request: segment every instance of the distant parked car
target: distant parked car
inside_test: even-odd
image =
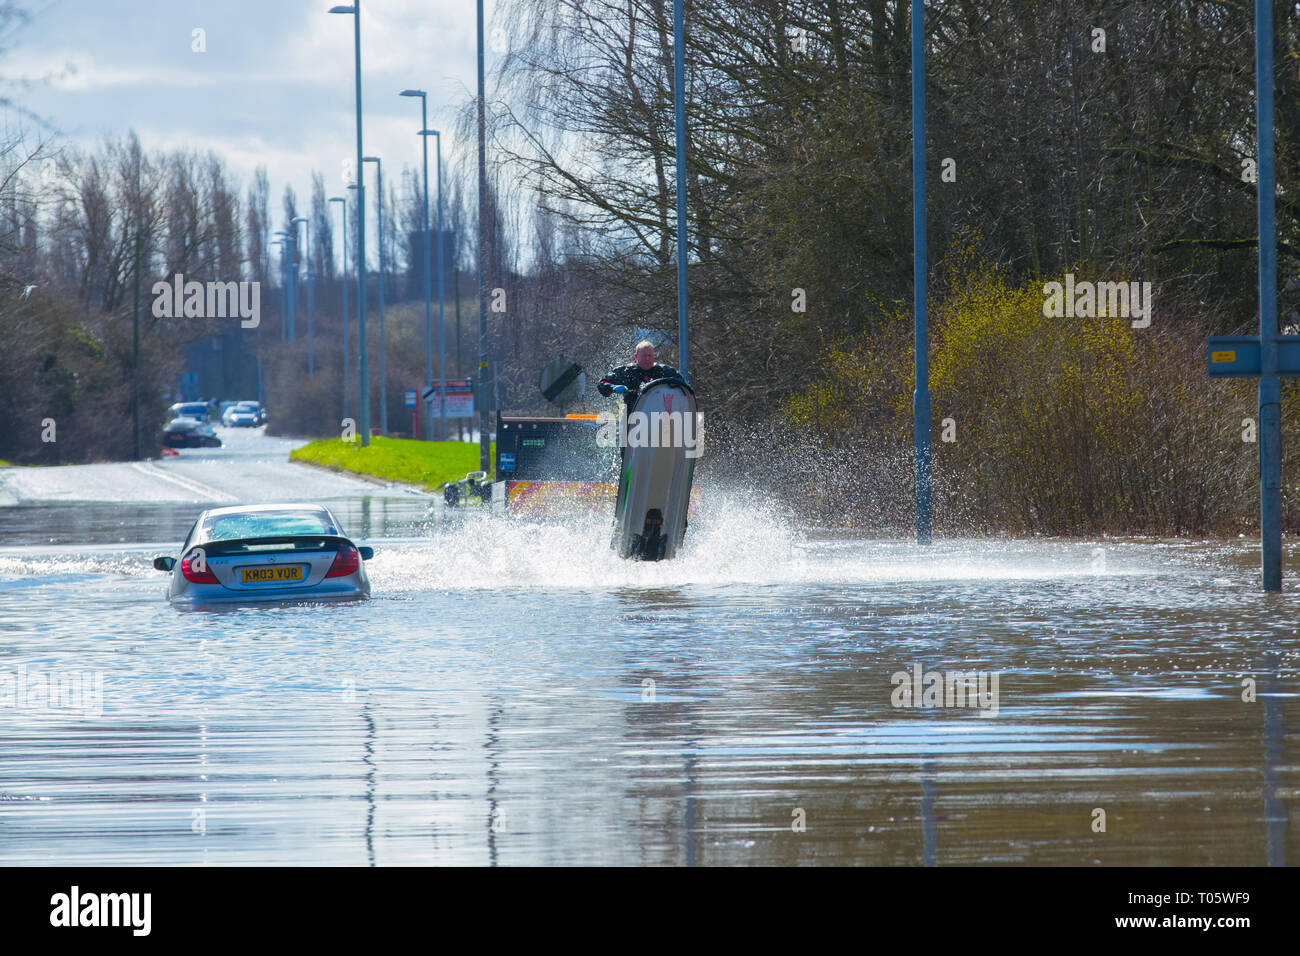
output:
[[[206,422],[187,418],[177,418],[167,424],[163,429],[161,444],[167,447],[175,448],[222,447],[222,442],[210,425]]]
[[[209,421],[209,405],[205,402],[186,402],[173,404],[168,410],[168,420],[187,419],[204,422]]]
[[[265,408],[261,402],[255,401],[244,401],[239,404],[249,406],[255,410],[256,416],[256,425],[262,425],[266,424],[268,416]]]
[[[222,417],[222,423],[229,427],[255,427],[262,423],[258,420],[260,408],[255,402],[241,402],[228,407]]]
[[[218,414],[219,418],[223,421],[226,412],[229,408],[242,403],[238,401],[232,400],[226,400],[219,403]]]

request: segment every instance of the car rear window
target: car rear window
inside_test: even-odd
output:
[[[258,512],[254,513],[219,515],[206,520],[203,538],[210,541],[292,535],[336,535],[341,534],[324,514],[297,512]]]

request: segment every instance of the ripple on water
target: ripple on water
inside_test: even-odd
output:
[[[181,614],[163,602],[164,576],[150,568],[155,546],[0,548],[0,861],[8,863],[839,863],[1256,864],[1296,858],[1296,839],[1277,803],[1300,786],[1293,761],[1300,652],[1292,593],[1268,600],[1257,594],[1246,542],[948,540],[924,549],[908,542],[813,533],[740,499],[701,509],[680,560],[657,565],[621,563],[609,554],[607,520],[542,524],[466,515],[374,541],[373,600],[342,605],[278,605]],[[976,670],[998,675],[998,710],[894,707],[895,674]],[[18,696],[18,675],[55,681],[55,701]],[[1106,807],[1114,840],[1100,840],[1089,826],[1094,808]],[[103,679],[97,714],[92,692],[70,682]],[[793,809],[806,811],[807,832],[790,831]]]

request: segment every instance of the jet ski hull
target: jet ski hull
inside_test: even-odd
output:
[[[627,421],[627,444],[623,446],[613,543],[621,557],[642,560],[669,560],[677,555],[685,535],[694,467],[702,436],[698,434],[695,396],[692,388],[681,378],[661,378],[645,384]]]

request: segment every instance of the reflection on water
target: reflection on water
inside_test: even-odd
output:
[[[605,523],[531,525],[472,515],[446,520],[424,502],[381,499],[330,502],[349,532],[376,545],[370,602],[235,608],[218,615],[179,614],[162,601],[163,576],[149,566],[153,548],[121,543],[180,541],[196,508],[0,509],[0,863],[666,864],[847,863],[931,866],[968,863],[1281,865],[1296,858],[1296,678],[1300,657],[1294,592],[1271,599],[1257,593],[1254,554],[1246,543],[953,541],[923,551],[905,542],[806,534],[776,521],[754,524],[754,509],[705,509],[680,562],[633,566],[611,558]],[[891,675],[919,666],[921,673],[983,671],[1000,675],[997,717],[980,717],[976,707],[893,707]],[[65,677],[84,672],[103,675],[102,716],[79,713]]]
[[[1267,862],[1269,866],[1285,866],[1287,861],[1286,845],[1288,810],[1278,793],[1281,782],[1279,766],[1283,758],[1285,733],[1279,688],[1280,681],[1273,677],[1279,667],[1275,653],[1265,652],[1265,677],[1260,680],[1263,701],[1264,815],[1267,825]],[[1294,680],[1291,689],[1295,690]]]

